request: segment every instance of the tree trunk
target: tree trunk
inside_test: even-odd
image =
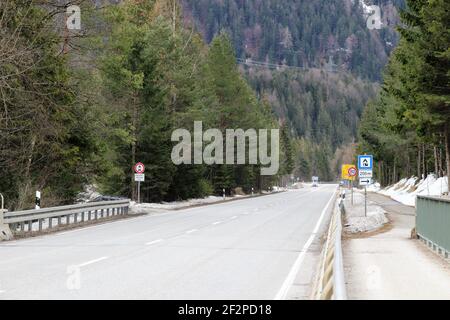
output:
[[[411,160],[410,157],[409,144],[407,147],[406,153],[407,157],[406,170],[406,175],[409,179],[411,172],[411,162],[410,164]]]
[[[426,170],[426,166],[425,157],[426,159],[425,152],[425,143],[423,143],[422,146],[422,176],[425,180],[427,174]]]
[[[418,146],[418,150],[417,167],[417,175],[420,180],[421,176],[421,152],[420,143]]]
[[[396,159],[394,156],[393,172],[393,183],[396,183],[397,181],[397,176],[396,163]]]
[[[445,138],[444,136],[445,142],[446,161],[446,169],[447,181],[447,185],[450,191],[450,188],[450,145],[450,129],[447,124],[445,131]]]
[[[382,174],[382,161],[378,161],[378,179],[381,185],[383,185]]]
[[[23,180],[24,182],[22,190],[20,190],[18,199],[17,208],[17,209],[21,209],[25,208],[29,194],[29,190],[31,187],[31,178],[30,174],[31,170],[31,166],[33,161],[33,157],[36,141],[36,137],[34,134],[31,138],[30,148],[29,150],[27,162],[25,169],[23,173]]]
[[[437,178],[439,176],[439,172],[438,159],[438,151],[436,146],[434,146],[434,172]]]
[[[138,112],[136,93],[134,93],[133,96],[133,104],[132,125],[132,135],[131,156],[131,166],[130,171],[136,163],[136,152],[137,134]],[[132,200],[136,200],[136,188],[135,186],[136,184],[134,180],[134,173],[132,170],[131,177],[131,198]]]

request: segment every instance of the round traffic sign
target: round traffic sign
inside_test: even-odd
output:
[[[134,169],[135,173],[139,174],[143,174],[145,171],[145,165],[142,163],[140,162],[136,164],[133,169]]]
[[[348,169],[348,175],[351,177],[356,177],[357,173],[357,169],[354,167],[352,167]]]

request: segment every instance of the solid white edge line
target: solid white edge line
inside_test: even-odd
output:
[[[211,224],[214,225],[218,225],[224,222],[222,221],[218,221]]]
[[[159,243],[163,241],[163,239],[159,239],[146,243],[146,245],[151,245]]]
[[[286,299],[286,296],[294,281],[302,264],[306,253],[314,240],[317,233],[321,225],[323,219],[331,203],[335,196],[336,192],[335,191],[321,213],[320,217],[311,235],[308,240],[303,247],[299,255],[291,268],[289,273],[280,289],[274,299],[275,300],[282,300]]]
[[[106,257],[101,257],[97,259],[92,260],[79,264],[78,267],[84,267],[107,259],[110,257],[108,257],[104,256]]]

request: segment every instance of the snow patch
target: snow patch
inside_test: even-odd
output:
[[[356,233],[372,231],[380,228],[389,221],[385,215],[386,213],[381,207],[377,205],[373,202],[368,200],[367,205],[367,217],[365,214],[364,194],[358,191],[354,191],[353,200],[353,205],[351,204],[351,200],[350,196],[346,197],[345,204],[345,231],[352,233]]]
[[[418,195],[425,196],[443,196],[444,194],[448,194],[448,183],[447,177],[442,177],[438,178],[433,174],[429,174],[426,178],[419,180],[417,177],[405,178],[393,185],[381,190],[375,192],[391,197],[394,200],[408,206],[414,207],[416,198]]]
[[[84,203],[89,202],[102,195],[97,191],[98,189],[97,185],[93,184],[88,185],[84,186],[84,191],[78,194],[76,201],[76,203]]]

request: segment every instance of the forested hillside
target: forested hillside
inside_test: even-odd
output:
[[[293,137],[299,137],[295,155],[297,164],[295,174],[303,179],[308,179],[313,175],[318,175],[324,180],[334,180],[339,172],[339,165],[333,165],[333,159],[339,162],[343,161],[342,157],[335,152],[343,145],[351,145],[357,135],[359,122],[364,106],[369,99],[375,96],[378,89],[377,85],[369,81],[359,79],[348,73],[332,73],[317,69],[300,72],[291,70],[283,71],[247,69],[245,75],[258,94],[266,99],[274,109],[280,119],[287,119]]]
[[[96,183],[104,193],[135,198],[135,184],[132,180],[132,167],[138,160],[147,164],[146,181],[141,188],[144,201],[170,200],[204,196],[215,193],[230,192],[237,186],[246,190],[268,188],[279,176],[261,177],[259,165],[175,165],[171,160],[172,147],[171,134],[177,127],[192,130],[194,121],[203,121],[204,128],[279,129],[279,123],[266,102],[257,98],[252,90],[239,72],[233,47],[226,34],[218,34],[208,47],[199,35],[183,28],[181,21],[182,13],[176,1],[159,0],[139,2],[131,0],[103,7],[93,6],[91,1],[77,1],[83,13],[83,29],[79,31],[64,30],[65,7],[51,1],[5,0],[0,3],[0,105],[0,192],[5,195],[7,207],[11,209],[32,207],[35,190],[42,190],[42,206],[72,202],[86,184]],[[280,176],[292,170],[291,144],[286,129],[282,127]]]
[[[377,169],[378,178],[386,185],[396,181],[401,177],[416,175],[421,178],[431,172],[441,177],[450,172],[450,58],[449,50],[450,42],[450,2],[443,0],[428,1],[416,0],[407,0],[408,8],[401,15],[404,26],[400,29],[401,37],[400,44],[393,54],[385,71],[382,90],[376,100],[368,104],[363,117],[360,129],[361,142],[360,149],[373,152],[379,165]]]
[[[237,53],[238,58],[302,67],[323,67],[331,58],[339,69],[349,71],[356,75],[374,80],[380,80],[381,71],[397,41],[397,36],[393,28],[398,20],[396,7],[403,5],[403,0],[393,0],[371,1],[370,4],[381,5],[383,23],[387,27],[373,32],[367,28],[364,8],[360,1],[342,0],[311,1],[307,0],[275,0],[253,1],[231,0],[227,1],[217,0],[182,0],[186,13],[186,19],[193,21],[202,32],[208,42],[220,31],[225,30],[230,34]]]
[[[390,53],[397,43],[398,35],[394,29],[398,21],[397,8],[403,6],[403,1],[382,1],[366,3],[381,5],[384,28],[377,30],[369,30],[366,23],[367,15],[364,1],[338,0],[323,1],[285,0],[251,1],[183,0],[186,26],[195,25],[209,42],[221,29],[229,33],[235,48],[242,72],[259,95],[266,98],[281,121],[290,127],[291,136],[297,140],[295,151],[296,174],[302,179],[310,179],[311,175],[318,175],[326,181],[338,178],[340,164],[351,159],[351,149],[357,138],[357,130],[363,109],[367,102],[376,95],[382,70]]]

